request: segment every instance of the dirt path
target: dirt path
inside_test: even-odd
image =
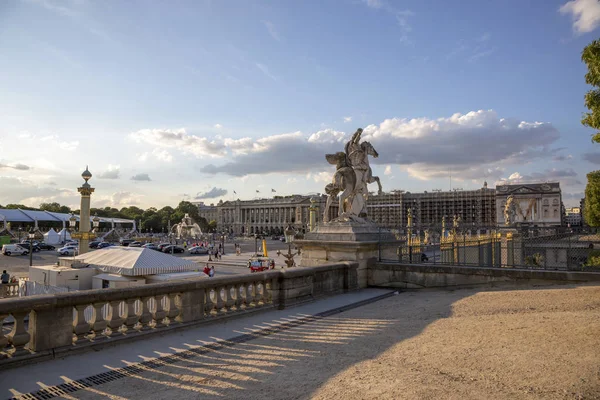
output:
[[[410,292],[274,334],[206,353],[196,357],[134,374],[129,377],[71,394],[72,398],[79,398],[180,399],[216,398],[231,399],[400,399],[547,399],[600,398],[600,286],[559,286],[526,290],[483,291],[471,290]]]

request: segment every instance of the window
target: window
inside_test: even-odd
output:
[[[553,205],[558,205],[558,199],[553,199]]]
[[[546,208],[543,212],[543,215],[546,219],[548,216],[548,211]]]
[[[544,199],[543,201],[543,205],[545,205],[545,206],[549,205],[549,201],[548,199]]]
[[[556,209],[554,209],[553,214],[554,217],[558,217],[558,210]]]

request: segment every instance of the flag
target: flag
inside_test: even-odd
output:
[[[260,193],[259,190],[256,190],[256,193]]]
[[[236,194],[238,193],[234,190],[233,193]]]
[[[276,192],[276,190],[275,189],[271,189],[272,192]]]

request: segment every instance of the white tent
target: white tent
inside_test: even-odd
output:
[[[69,232],[66,228],[63,228],[59,233],[58,231],[59,242],[64,242],[66,241],[71,240],[71,236]]]
[[[170,273],[196,270],[200,267],[195,262],[146,248],[112,246],[106,248],[79,255],[75,259],[105,272],[127,276],[139,276]]]
[[[52,228],[42,236],[44,236],[44,242],[48,244],[57,244],[61,242],[61,238],[59,234]]]

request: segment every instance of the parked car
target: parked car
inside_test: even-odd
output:
[[[196,246],[189,248],[189,253],[192,254],[208,254],[209,250],[208,248],[201,246]]]
[[[77,247],[79,245],[78,241],[74,241],[70,240],[72,241],[67,241],[64,245],[63,247],[69,246],[73,246]]]
[[[157,246],[160,251],[161,251],[165,248],[163,247],[169,246],[172,244],[170,243],[159,243],[161,244],[157,244],[159,245]]]
[[[90,248],[94,249],[98,247],[98,245],[102,242],[100,241],[93,241],[89,243],[89,248]]]
[[[57,253],[61,256],[75,256],[78,251],[78,247],[76,246],[66,246],[57,250]]]
[[[136,241],[132,239],[121,239],[120,241],[120,245],[123,246],[128,246],[132,243]]]
[[[42,250],[55,250],[55,246],[50,245],[43,242],[39,242],[38,245],[41,251]]]
[[[160,251],[157,245],[156,245],[152,243],[148,243],[141,246],[142,248],[146,248],[148,249]]]
[[[97,249],[100,249],[112,246],[114,246],[114,244],[106,242],[102,242],[98,244]]]
[[[278,239],[282,242],[285,242],[286,241],[285,236],[282,236]]]
[[[138,241],[134,241],[129,243],[129,247],[141,247],[142,245],[142,243]]]
[[[16,244],[6,244],[2,246],[2,254],[7,256],[16,255],[27,255],[29,254],[29,250],[23,247]]]
[[[33,244],[27,243],[21,242],[23,243],[19,243],[16,245],[20,246],[24,248],[28,251],[31,249],[34,252],[38,252],[41,250],[38,244],[37,245],[35,241]]]
[[[184,253],[184,251],[185,251],[183,247],[175,245],[171,245],[163,247],[162,252],[165,253],[169,253],[173,252],[174,253]]]
[[[271,238],[271,240],[279,240],[280,238],[279,236],[275,235],[274,234]]]

